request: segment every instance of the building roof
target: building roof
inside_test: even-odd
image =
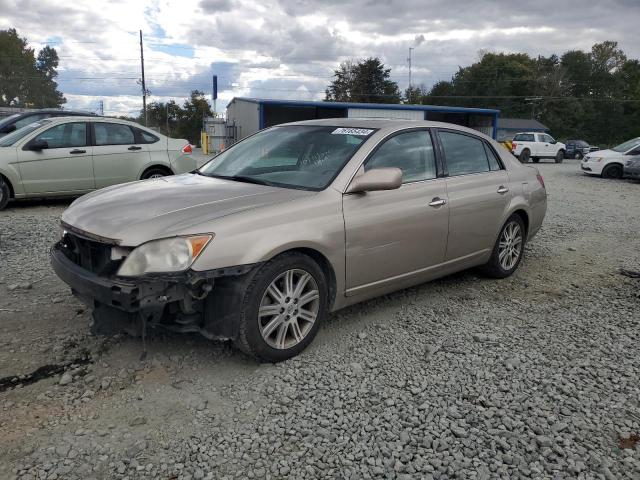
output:
[[[530,119],[510,118],[500,117],[498,121],[498,129],[507,130],[530,131],[549,131],[549,128],[540,122],[534,119]]]
[[[473,108],[446,106],[424,105],[388,104],[372,103],[333,102],[323,101],[280,100],[274,99],[263,99],[244,97],[235,97],[228,103],[232,103],[237,100],[242,101],[265,105],[302,106],[332,108],[351,108],[374,109],[399,110],[434,111],[449,112],[474,113],[498,115],[500,111],[495,109]]]

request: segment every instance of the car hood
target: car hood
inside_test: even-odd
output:
[[[62,215],[62,221],[76,230],[95,236],[115,240],[122,245],[135,246],[150,240],[182,234],[209,233],[211,226],[209,222],[227,215],[315,194],[309,191],[273,187],[213,178],[192,174],[185,174],[113,186],[86,195],[76,200]]]
[[[591,152],[585,158],[595,158],[599,157],[606,158],[620,157],[624,155],[623,153],[614,151],[615,150],[607,149],[602,149],[604,150],[599,150]]]

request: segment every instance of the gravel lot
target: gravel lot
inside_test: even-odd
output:
[[[640,280],[619,274],[619,267],[640,271],[640,182],[593,179],[579,174],[576,162],[540,165],[550,195],[548,215],[542,231],[529,245],[520,270],[510,279],[494,281],[466,272],[353,307],[332,316],[308,351],[295,359],[276,365],[258,365],[224,343],[213,343],[196,336],[158,335],[148,341],[149,356],[141,362],[141,341],[125,337],[94,337],[89,334],[89,314],[50,270],[47,249],[58,236],[57,220],[66,202],[16,203],[0,214],[0,465],[0,478],[43,479],[159,478],[164,479],[285,478],[487,479],[492,478],[640,478]]]

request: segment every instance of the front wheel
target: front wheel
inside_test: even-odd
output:
[[[582,160],[583,156],[584,155],[580,152],[579,152],[574,155],[574,158],[578,160]]]
[[[2,177],[0,177],[0,210],[4,209],[8,203],[10,199],[10,190],[8,184],[4,181]]]
[[[492,254],[488,262],[480,269],[488,276],[494,278],[506,278],[515,272],[519,265],[524,255],[525,236],[525,230],[524,223],[521,216],[517,214],[512,214],[507,220],[503,226],[493,249]]]
[[[301,352],[310,344],[327,314],[328,296],[328,288],[324,274],[316,262],[306,255],[296,252],[281,254],[262,266],[249,285],[243,299],[239,332],[235,344],[242,351],[262,361],[271,362],[279,362],[295,356]]]
[[[555,163],[562,163],[564,158],[564,150],[560,150],[556,153],[555,158]]]
[[[614,179],[618,179],[622,178],[623,174],[623,170],[622,166],[615,164],[607,166],[602,173],[602,178]]]

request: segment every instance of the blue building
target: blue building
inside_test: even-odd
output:
[[[284,123],[306,120],[332,118],[390,118],[412,120],[425,120],[445,122],[466,126],[475,129],[497,139],[499,110],[490,109],[424,105],[381,104],[285,100],[264,99],[235,97],[228,103],[226,116],[229,140],[236,141],[254,133],[261,129]]]

